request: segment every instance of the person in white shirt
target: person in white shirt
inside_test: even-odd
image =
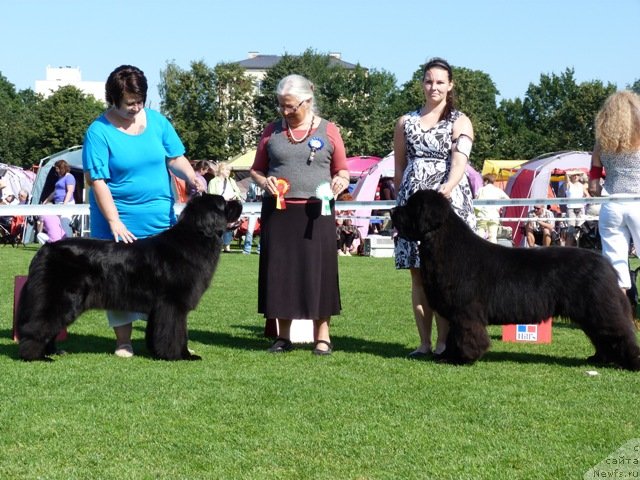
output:
[[[529,220],[525,226],[526,238],[528,247],[534,247],[535,245],[544,246],[550,246],[552,242],[555,229],[554,215],[550,210],[546,209],[544,205],[538,204],[529,213]]]
[[[232,200],[242,200],[242,194],[234,179],[230,177],[231,173],[231,167],[225,162],[220,162],[217,167],[217,175],[208,183],[208,193],[213,194],[222,195],[227,201]],[[231,252],[230,244],[233,238],[234,229],[228,228],[223,235],[223,252]]]
[[[585,204],[579,203],[568,203],[566,206],[566,213],[568,230],[567,233],[567,242],[570,246],[575,244],[576,229],[581,226],[584,221],[582,218],[585,214]],[[566,173],[565,190],[565,198],[581,198],[590,197],[587,182],[582,177],[582,172],[576,171],[571,171]]]
[[[502,207],[491,205],[473,206],[477,220],[477,234],[493,243],[497,243],[497,235],[500,223],[500,211]],[[478,191],[475,198],[479,200],[490,199],[509,199],[510,197],[501,189],[493,184],[497,177],[493,174],[486,174],[482,176],[483,182],[483,186]]]

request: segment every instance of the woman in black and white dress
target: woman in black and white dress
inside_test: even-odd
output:
[[[449,198],[455,211],[471,228],[475,229],[476,223],[472,202],[473,196],[465,172],[473,141],[473,127],[468,117],[455,108],[451,65],[441,58],[433,58],[424,66],[423,85],[425,103],[421,109],[402,116],[397,122],[394,134],[395,185],[399,185],[397,200],[397,205],[404,205],[409,197],[418,190],[430,189],[437,190]],[[420,339],[420,346],[409,354],[409,358],[419,359],[441,354],[445,350],[448,322],[436,314],[436,322],[438,332],[435,351],[431,350],[431,335],[433,312],[427,302],[420,271],[420,263],[417,243],[396,237],[395,254],[396,269],[410,269],[412,281],[412,305]]]

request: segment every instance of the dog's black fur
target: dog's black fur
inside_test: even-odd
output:
[[[233,201],[226,202],[222,196],[205,194],[194,198],[186,205],[175,226],[160,234],[128,244],[104,240],[76,238],[62,240],[42,246],[31,262],[27,281],[21,294],[17,318],[20,357],[25,360],[50,360],[48,355],[55,352],[55,338],[58,332],[72,323],[83,312],[90,309],[120,310],[147,313],[146,342],[149,352],[157,358],[168,360],[190,360],[200,358],[189,353],[187,346],[187,316],[197,305],[209,285],[218,262],[222,243],[221,237],[228,223],[237,220],[242,210],[241,203]]]
[[[491,344],[485,327],[489,324],[534,324],[553,316],[568,318],[581,327],[595,347],[596,353],[588,360],[599,363],[612,363],[629,370],[640,371],[640,353],[628,300],[619,287],[616,273],[608,261],[599,252],[571,247],[511,248],[495,245],[479,237],[456,214],[443,194],[430,190],[413,193],[404,206],[396,207],[392,212],[393,224],[402,238],[420,242],[419,249],[424,288],[430,306],[451,323],[443,360],[453,363],[473,363],[485,353]]]

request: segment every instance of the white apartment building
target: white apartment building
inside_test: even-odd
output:
[[[105,103],[105,83],[102,81],[83,81],[81,77],[81,72],[79,67],[72,67],[68,66],[62,67],[55,67],[47,66],[46,71],[46,80],[35,80],[35,92],[44,95],[44,97],[48,97],[60,87],[70,85],[74,86],[86,94],[91,95],[98,100]]]

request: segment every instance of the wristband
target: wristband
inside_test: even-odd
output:
[[[599,179],[603,177],[602,173],[603,171],[603,167],[601,166],[592,166],[589,172],[589,178],[590,180],[594,180]]]

